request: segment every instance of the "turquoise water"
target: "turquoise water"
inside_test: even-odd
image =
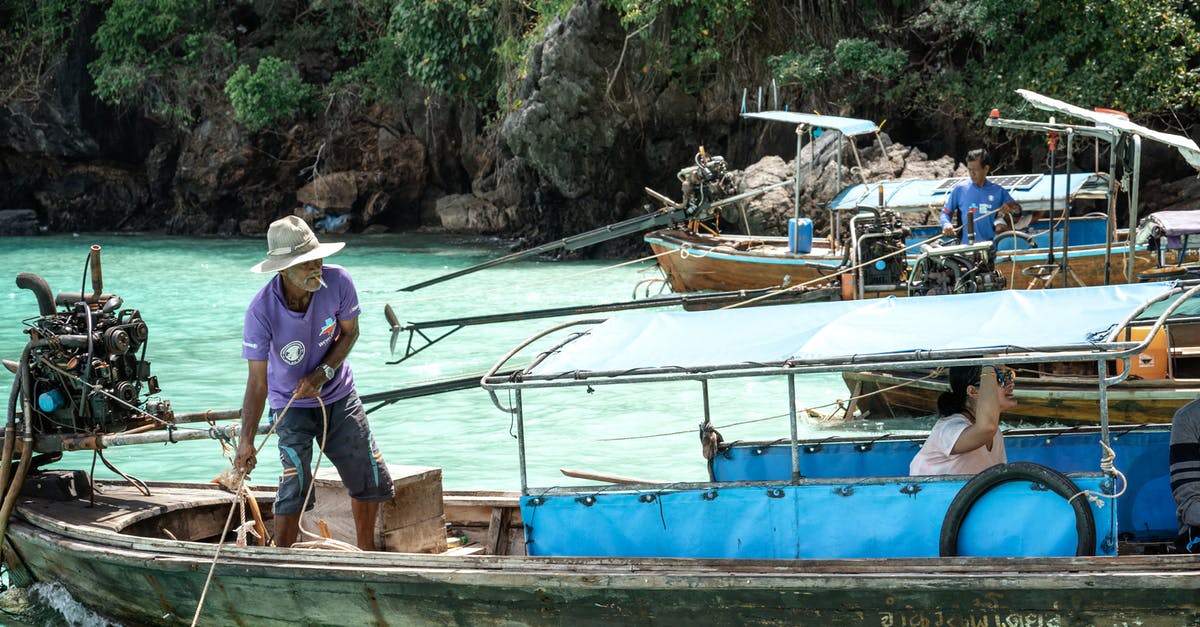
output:
[[[265,252],[265,241],[250,239],[204,239],[104,234],[0,239],[0,356],[15,361],[26,341],[22,321],[38,313],[33,293],[14,286],[18,271],[43,275],[53,291],[79,292],[89,246],[101,245],[105,292],[121,295],[125,307],[140,310],[149,327],[147,357],[176,413],[240,408],[247,371],[239,348],[244,307],[268,277],[247,271]],[[346,248],[328,261],[347,267],[355,278],[362,304],[361,337],[350,357],[360,393],[380,392],[436,379],[481,372],[520,340],[563,320],[549,319],[465,328],[409,360],[393,366],[383,305],[390,303],[403,323],[629,300],[638,281],[660,275],[651,260],[620,266],[610,261],[524,261],[493,268],[413,292],[400,292],[399,288],[508,253],[502,242],[427,235],[345,236]],[[533,486],[574,485],[581,481],[563,477],[559,468],[576,468],[661,481],[706,480],[696,429],[703,417],[699,384],[692,382],[536,392],[526,394],[529,484]],[[519,489],[518,451],[510,416],[497,409],[483,390],[473,389],[399,402],[371,413],[373,431],[388,463],[441,467],[446,489]],[[776,439],[788,436],[786,389],[783,380],[723,380],[710,385],[713,420],[727,440]],[[218,442],[204,441],[111,448],[105,454],[121,471],[145,480],[211,480],[229,465]],[[820,407],[848,395],[838,375],[801,376],[798,403]],[[280,472],[273,441],[268,443],[252,480],[272,484]],[[55,467],[90,469],[93,457],[87,451],[68,453]],[[808,418],[801,426],[802,434],[834,434],[829,425]],[[0,370],[0,389],[10,390],[12,374]],[[721,328],[695,342],[721,342]],[[116,476],[97,463],[96,476]]]

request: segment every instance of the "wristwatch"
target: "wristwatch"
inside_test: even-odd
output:
[[[335,369],[325,363],[320,363],[319,367],[324,374],[327,380],[332,380],[335,375]]]

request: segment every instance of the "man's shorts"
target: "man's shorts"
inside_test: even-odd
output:
[[[365,410],[356,392],[352,391],[348,396],[325,407],[328,429],[323,447],[324,455],[336,467],[351,498],[362,501],[379,502],[391,500],[394,495],[393,481],[371,434]],[[299,514],[301,503],[312,482],[311,464],[314,440],[320,446],[325,424],[321,407],[308,408],[292,406],[280,419],[278,410],[271,410],[271,422],[278,422],[276,433],[283,472],[280,478],[274,512],[282,515]],[[315,496],[310,496],[306,510],[315,505]]]

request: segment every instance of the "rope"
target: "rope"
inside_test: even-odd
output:
[[[531,287],[570,280],[596,273],[615,269],[656,259],[662,256],[674,253],[676,251],[670,250],[659,253],[611,265],[562,276],[516,285],[509,284],[505,287],[501,287],[471,292],[458,292],[441,296],[433,296],[421,298],[412,298],[404,299],[404,303],[409,303],[454,300],[460,300],[480,295],[501,292],[510,292],[516,289],[525,289]],[[372,305],[387,304],[389,301],[366,301],[360,305]]]
[[[1123,495],[1127,488],[1127,480],[1124,474],[1114,466],[1115,452],[1106,442],[1100,439],[1099,443],[1104,451],[1100,461],[1100,468],[1102,472],[1121,481],[1121,490],[1110,495],[1088,490],[1082,490],[1068,499],[1068,505],[1079,496],[1086,496],[1088,500],[1100,508],[1104,507],[1104,499],[1114,500]]]
[[[233,491],[235,500],[232,504],[215,551],[197,607],[191,623],[192,627],[196,625],[206,599],[207,592],[210,586],[225,538],[229,531],[234,512],[238,509],[238,505],[242,503],[243,493],[248,497],[252,498],[245,488],[245,479],[248,473],[243,471],[238,474],[236,481],[236,487]],[[272,423],[270,428],[255,451],[256,457],[282,421],[296,398],[296,394],[294,393],[277,418]]]
[[[805,287],[828,282],[828,277],[821,277],[764,294],[760,296],[734,303],[720,309],[731,309],[748,305],[792,291],[798,291]],[[842,272],[851,272],[875,263],[881,260],[900,255],[904,255],[910,250],[920,247],[940,239],[943,235],[939,234],[927,239],[899,249],[890,253],[874,258],[846,268]],[[961,227],[954,230],[957,234]]]
[[[919,378],[904,382],[856,396],[852,395],[849,399],[837,399],[831,402],[799,409],[797,413],[820,414],[819,409],[835,406],[845,410],[849,401],[856,401],[937,377],[944,373],[944,369],[936,368],[928,374]],[[678,435],[687,435],[694,434],[694,428],[689,430],[659,433],[655,434],[598,439],[597,442],[607,442],[645,439]],[[722,429],[788,417],[792,414],[790,413],[779,414],[729,423],[718,427]]]
[[[304,529],[303,521],[307,506],[315,487],[315,478],[323,458],[323,452],[327,442],[328,428],[328,416],[326,407],[319,395],[317,399],[321,408],[323,428],[322,437],[316,464],[312,471],[312,479],[303,501],[299,518],[297,524],[300,533],[315,538],[315,541],[301,542],[293,542],[292,548],[310,549],[315,548],[359,552],[363,551],[358,547],[345,542],[315,534]]]

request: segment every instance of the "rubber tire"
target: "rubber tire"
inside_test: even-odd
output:
[[[941,527],[939,552],[942,557],[958,556],[958,542],[961,526],[972,507],[985,494],[999,485],[1014,481],[1028,481],[1042,484],[1066,500],[1080,492],[1078,486],[1067,476],[1049,467],[1030,462],[1015,462],[1006,464],[998,464],[979,473],[965,484],[955,497],[948,508]],[[1076,556],[1091,556],[1095,554],[1096,531],[1094,518],[1086,498],[1077,498],[1070,502],[1075,515],[1075,525],[1078,538]]]
[[[993,239],[996,250],[1001,252],[1019,252],[1024,249],[1015,248],[1007,249],[1001,251],[999,245],[1003,239],[1007,238],[1023,240],[1030,245],[1030,249],[1037,249],[1038,247],[1033,236],[1021,231],[1007,231],[997,235]]]

